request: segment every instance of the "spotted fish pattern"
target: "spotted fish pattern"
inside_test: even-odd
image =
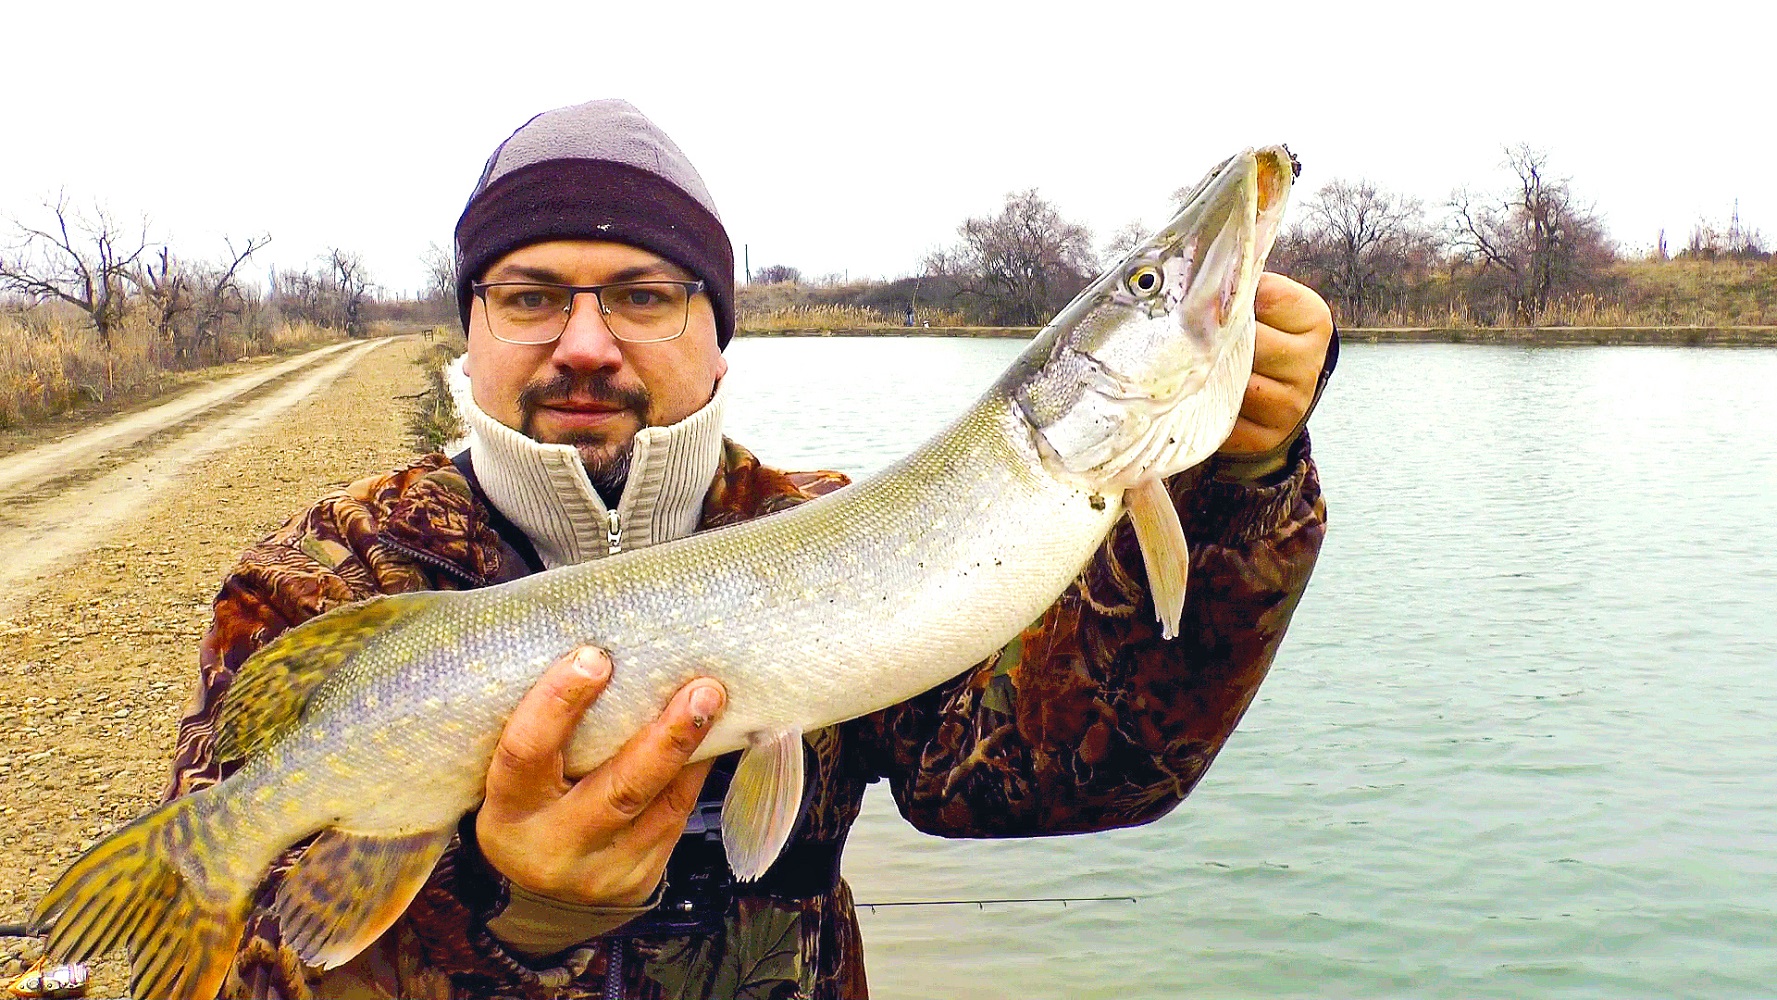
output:
[[[1133,530],[1122,522],[1063,596],[1004,650],[953,680],[898,706],[807,736],[814,754],[812,804],[793,844],[842,845],[870,783],[886,779],[903,814],[921,831],[945,836],[987,837],[1095,831],[1147,822],[1170,811],[1197,783],[1256,694],[1307,584],[1325,532],[1325,509],[1305,434],[1282,475],[1262,484],[1221,481],[1212,462],[1169,481],[1193,554],[1181,636],[1161,639]],[[301,960],[319,932],[281,926],[273,907],[306,842],[273,865],[255,899],[222,995],[257,1000],[513,997],[582,1000],[613,995],[648,1000],[685,997],[854,998],[867,996],[862,942],[848,886],[805,900],[737,896],[717,933],[675,938],[626,938],[620,929],[538,965],[507,951],[486,925],[507,901],[503,882],[456,836],[403,916],[377,941],[344,966],[321,973]],[[235,672],[253,652],[288,629],[331,608],[378,594],[485,586],[526,575],[523,559],[496,533],[486,504],[444,455],[434,454],[392,473],[355,482],[299,514],[245,553],[223,582],[200,650],[198,690],[179,731],[168,800],[217,783],[241,763],[218,751],[215,736]],[[700,528],[712,528],[782,511],[846,483],[840,473],[774,471],[734,442],[728,442],[706,500]]]

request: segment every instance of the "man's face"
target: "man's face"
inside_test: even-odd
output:
[[[686,331],[675,340],[646,344],[623,343],[612,336],[592,295],[579,296],[561,339],[546,345],[517,345],[498,341],[490,334],[481,298],[472,300],[466,364],[475,401],[488,415],[540,442],[575,444],[595,485],[614,489],[627,475],[631,443],[642,426],[675,424],[706,404],[728,365],[717,344],[715,317],[707,293],[692,298]],[[495,261],[480,281],[535,281],[582,285],[652,279],[694,280],[691,274],[652,253],[623,244],[587,241],[556,241],[525,246]]]

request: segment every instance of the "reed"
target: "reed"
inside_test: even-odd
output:
[[[904,328],[908,325],[904,312],[898,315],[872,308],[839,304],[781,306],[769,309],[744,311],[737,318],[738,329],[748,332],[767,332],[771,331],[870,328]],[[913,326],[951,327],[969,325],[961,314],[947,310],[921,308],[915,310]]]
[[[0,312],[0,430],[24,427],[80,410],[121,406],[134,400],[150,398],[191,379],[169,345],[159,338],[145,316],[130,314],[114,332],[107,347],[90,325],[75,313],[46,307],[13,312]],[[286,353],[337,340],[342,334],[306,323],[271,326],[252,335],[224,334],[218,339],[208,360],[218,363],[269,353]]]

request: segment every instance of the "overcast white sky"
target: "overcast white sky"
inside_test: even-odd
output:
[[[221,234],[272,233],[265,263],[300,266],[332,244],[360,250],[385,288],[417,289],[428,242],[445,242],[491,148],[535,112],[596,97],[627,97],[678,140],[708,182],[741,257],[854,276],[907,274],[967,216],[994,210],[1009,190],[1035,187],[1103,239],[1126,220],[1159,216],[1170,193],[1237,148],[1283,140],[1302,157],[1305,191],[1334,178],[1366,177],[1440,205],[1455,185],[1496,186],[1502,145],[1523,140],[1544,148],[1625,245],[1650,245],[1661,226],[1679,243],[1700,215],[1724,219],[1736,197],[1744,220],[1777,237],[1777,18],[1771,3],[1238,3],[1101,2],[1092,4],[595,2],[457,5],[113,3],[2,2],[7,124],[0,132],[0,213],[27,213],[58,188],[127,216],[146,212],[159,235],[198,257],[219,250]]]

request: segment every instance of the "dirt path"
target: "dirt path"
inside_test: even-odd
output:
[[[424,345],[410,339],[353,346],[239,397],[241,404],[196,417],[181,429],[110,444],[110,457],[0,497],[0,664],[0,923],[21,922],[49,883],[92,839],[146,810],[161,794],[178,719],[195,681],[195,651],[216,586],[239,551],[335,485],[401,464],[412,455],[406,428],[410,395],[423,389],[422,372],[411,362]],[[96,967],[93,996],[122,995],[121,965],[113,960]],[[36,551],[61,544],[59,569],[19,574],[8,562],[50,564]],[[125,500],[97,500],[101,483],[123,484]],[[0,963],[21,942],[0,939]],[[27,538],[21,553],[8,538]]]
[[[330,346],[262,371],[195,392],[140,413],[129,414],[58,443],[0,459],[0,615],[16,604],[28,584],[92,548],[124,520],[140,512],[200,460],[231,445],[330,383],[388,340]],[[267,393],[254,392],[265,385],[273,386]]]

